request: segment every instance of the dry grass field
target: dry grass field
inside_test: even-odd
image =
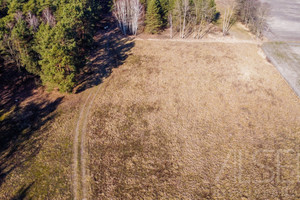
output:
[[[74,125],[77,120],[79,107],[84,96],[82,95],[64,95],[53,92],[52,93],[42,92],[42,88],[39,88],[32,92],[31,96],[24,101],[8,117],[14,120],[19,119],[11,124],[15,127],[9,128],[6,132],[0,129],[2,144],[0,158],[0,200],[6,200],[35,199],[72,199],[72,176],[72,155],[73,135]],[[5,140],[5,134],[14,134],[14,138],[9,141]],[[24,126],[27,128],[20,130]]]
[[[112,75],[103,82],[92,109],[92,116],[89,120],[88,130],[89,176],[91,199],[295,199],[300,198],[299,171],[300,145],[300,101],[274,67],[259,55],[259,48],[254,44],[194,43],[163,41],[141,41],[137,41],[125,63],[113,71]]]

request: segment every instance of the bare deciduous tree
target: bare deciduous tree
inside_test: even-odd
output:
[[[195,39],[199,39],[203,38],[206,33],[209,32],[210,28],[211,28],[210,23],[214,20],[215,14],[215,7],[211,7],[209,3],[211,3],[209,1],[205,0],[193,0],[194,6],[194,14],[193,18],[194,28],[194,37]]]
[[[252,32],[258,37],[262,37],[264,31],[268,31],[269,27],[267,21],[269,14],[269,8],[268,4],[262,4],[260,1],[256,0],[236,0],[237,5],[236,10],[236,12],[239,18],[250,30]]]
[[[131,31],[132,34],[136,35],[137,33],[139,22],[139,20],[143,11],[143,6],[140,4],[139,0],[134,0],[130,3],[132,4],[132,10],[131,8],[132,14]]]
[[[186,38],[192,34],[195,39],[201,39],[204,35],[208,33],[212,26],[211,23],[214,20],[216,12],[215,4],[208,0],[177,0],[175,3],[175,7],[169,18],[170,22],[169,23],[171,27],[171,38],[172,36],[173,25],[175,26],[175,30],[179,32],[179,38]]]
[[[168,19],[169,19],[170,31],[170,37],[172,40],[173,36],[173,14],[170,12]]]
[[[184,0],[182,1],[183,13],[183,21],[182,25],[181,38],[185,38],[186,35],[185,30],[186,32],[187,21],[188,13],[190,9],[189,0]]]
[[[126,35],[128,27],[126,26],[128,25],[127,18],[127,14],[126,5],[128,1],[123,0],[119,0],[114,2],[114,15],[116,18],[119,24],[119,26],[124,35]]]
[[[44,22],[50,26],[53,27],[56,25],[56,21],[54,16],[49,8],[47,8],[43,10],[42,15]]]
[[[248,26],[253,19],[254,15],[255,17],[255,12],[259,2],[256,0],[236,0],[236,10],[237,14],[242,22],[245,23],[246,26]]]
[[[190,1],[188,0],[177,0],[175,6],[175,14],[177,23],[179,23],[179,34],[180,38],[184,38],[186,37],[186,33],[188,28],[188,24],[190,20],[188,19],[190,15]]]
[[[269,8],[268,4],[259,4],[259,6],[256,10],[256,16],[254,21],[252,22],[255,33],[256,31],[256,36],[258,37],[262,37],[264,32],[269,30],[269,26],[267,20],[268,20],[269,12]]]
[[[123,34],[126,35],[128,32],[135,35],[137,34],[137,32],[139,24],[139,20],[142,14],[143,10],[143,8],[139,0],[114,0],[114,12],[113,12],[118,22],[118,24]]]
[[[39,24],[39,22],[36,16],[30,12],[29,12],[27,16],[27,21],[30,27],[35,31],[37,31]]]
[[[23,13],[21,11],[17,11],[15,15],[15,18],[18,23],[20,20],[23,20]]]
[[[234,23],[234,19],[235,15],[234,16],[236,5],[235,1],[231,0],[228,0],[223,2],[225,10],[225,12],[223,16],[223,36],[227,35],[230,29]]]

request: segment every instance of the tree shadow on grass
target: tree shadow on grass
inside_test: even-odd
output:
[[[48,137],[41,132],[43,131],[38,131],[41,127],[54,118],[56,114],[54,112],[64,97],[60,97],[53,101],[49,100],[45,97],[37,100],[28,100],[28,97],[33,96],[33,91],[37,86],[30,82],[22,89],[25,89],[20,92],[12,90],[7,92],[7,88],[0,91],[2,94],[6,93],[5,100],[1,101],[0,108],[2,109],[0,117],[0,186],[2,185],[8,175],[16,168],[22,165],[25,161],[29,160],[37,155],[41,148],[43,143]],[[27,83],[23,83],[24,86]],[[14,94],[10,94],[11,91]]]
[[[109,77],[112,72],[112,68],[117,68],[122,65],[128,56],[128,52],[134,47],[134,43],[132,39],[121,34],[119,29],[116,24],[115,20],[111,17],[107,17],[99,24],[99,30],[94,38],[95,42],[94,50],[89,58],[89,63],[84,67],[76,78],[79,85],[74,89],[74,93],[79,93],[87,89],[98,85],[102,83],[103,79]]]
[[[17,194],[13,197],[12,196],[11,200],[22,200],[26,198],[28,192],[34,183],[34,182],[30,184],[26,186],[26,185],[22,187],[22,188],[18,190]]]
[[[9,175],[14,174],[13,172],[18,169],[25,169],[25,162],[34,158],[39,152],[47,138],[46,131],[41,130],[47,126],[43,126],[54,118],[56,114],[55,110],[62,101],[63,97],[54,98],[47,93],[40,86],[35,77],[24,71],[18,71],[14,63],[4,62],[0,72],[0,188],[8,179]],[[4,193],[10,194],[16,190],[19,194],[12,199],[22,199],[26,198],[28,192],[33,184],[29,184],[27,179],[25,183],[19,182],[25,186],[18,191],[16,188],[10,188],[14,191],[0,191],[1,195]]]

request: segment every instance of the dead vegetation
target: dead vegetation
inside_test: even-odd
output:
[[[73,159],[73,145],[76,122],[83,119],[79,118],[79,110],[87,98],[89,93],[93,93],[93,89],[102,82],[102,80],[109,76],[113,68],[117,67],[122,64],[127,57],[125,52],[132,48],[133,44],[130,40],[121,36],[116,30],[115,26],[111,26],[107,31],[99,31],[95,39],[98,44],[91,55],[90,61],[78,78],[80,80],[79,85],[74,92],[79,94],[68,95],[55,92],[47,93],[42,87],[38,87],[32,79],[24,79],[14,76],[9,76],[1,72],[0,89],[1,98],[0,106],[0,199],[70,199],[75,198],[73,192],[72,183],[75,178],[72,173]],[[10,79],[12,77],[16,77],[17,81]],[[110,19],[102,24],[110,22]],[[83,143],[82,140],[78,144]]]
[[[16,109],[12,111],[6,119],[0,121],[1,125],[1,139],[0,184],[0,199],[67,199],[72,197],[71,188],[71,175],[72,137],[73,124],[75,121],[80,97],[76,100],[64,99],[53,94],[46,95],[43,93],[35,93],[25,101],[20,102]]]
[[[186,43],[158,41],[137,41],[126,62],[111,75],[100,87],[100,95],[96,98],[93,115],[89,123],[89,162],[92,199],[239,199],[243,198],[254,199],[296,199],[299,195],[297,159],[299,154],[300,108],[299,100],[273,66],[257,55],[258,47],[252,44]]]
[[[0,88],[0,94],[1,98],[0,103],[0,199],[67,199],[72,197],[70,185],[71,162],[72,148],[72,139],[73,121],[77,115],[77,107],[80,102],[80,94],[75,98],[55,92],[50,93],[45,91],[44,87],[39,87],[31,76],[11,70],[7,70],[7,66],[1,75]]]

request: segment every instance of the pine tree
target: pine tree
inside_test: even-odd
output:
[[[80,67],[85,65],[86,61],[86,56],[89,52],[93,43],[93,36],[96,28],[95,24],[99,21],[102,1],[96,0],[0,0],[0,58],[11,61],[20,69],[24,69],[28,72],[39,76],[44,84],[50,89],[57,88],[62,92],[71,90],[75,83],[74,77]]]
[[[41,59],[39,63],[41,66],[41,79],[44,85],[46,85],[50,90],[56,88],[63,92],[70,91],[74,85],[75,68],[74,63],[74,58],[72,54],[73,51],[76,46],[74,39],[70,39],[67,34],[66,28],[59,22],[53,29],[48,25],[42,24],[36,38],[37,42],[37,52],[41,55]]]
[[[20,19],[14,27],[11,33],[11,39],[13,47],[16,51],[20,60],[20,65],[26,69],[26,71],[35,75],[39,75],[40,71],[40,69],[37,62],[37,56],[36,52],[33,51],[32,46],[33,36],[31,31],[28,27],[26,23],[23,19]]]
[[[161,18],[163,23],[163,27],[166,27],[168,22],[168,16],[170,8],[170,0],[160,0],[161,10]]]
[[[148,2],[146,18],[146,31],[153,34],[158,33],[161,29],[163,25],[163,22],[161,14],[162,12],[161,6],[159,0],[149,0]]]

